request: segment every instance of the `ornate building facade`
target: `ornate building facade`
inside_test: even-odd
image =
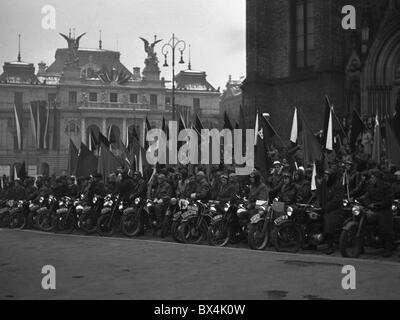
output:
[[[79,149],[80,141],[89,144],[90,135],[99,132],[125,142],[129,133],[134,127],[143,143],[146,116],[152,126],[160,128],[163,117],[168,121],[172,119],[171,90],[165,78],[161,78],[157,55],[154,50],[155,42],[151,45],[144,39],[147,55],[143,71],[137,67],[130,70],[120,63],[120,52],[102,49],[100,44],[98,49],[79,49],[79,43],[83,35],[77,38],[61,35],[68,41],[68,48],[56,49],[55,61],[47,67],[45,63],[39,63],[37,73],[33,64],[23,62],[18,56],[18,61],[4,63],[3,72],[0,76],[0,174],[12,175],[15,167],[24,161],[29,175],[46,174],[61,174],[67,169],[69,141],[72,140]],[[175,96],[176,108],[184,117],[188,125],[193,121],[195,112],[201,115],[210,126],[218,125],[220,93],[206,81],[206,73],[186,70],[177,74]],[[43,117],[32,111],[31,101],[48,101]],[[37,143],[41,138],[45,143]]]
[[[299,107],[304,113],[312,129],[316,131],[321,130],[324,104],[324,96],[328,95],[339,117],[349,119],[353,108],[363,116],[372,116],[376,114],[382,117],[388,113],[393,114],[400,88],[400,0],[378,0],[374,1],[356,0],[345,1],[341,0],[324,1],[308,0],[247,0],[247,75],[242,87],[243,93],[243,104],[250,123],[254,122],[256,108],[270,114],[272,123],[286,140],[288,139],[294,106]],[[345,30],[342,26],[342,8],[346,5],[352,5],[356,10],[356,30]]]

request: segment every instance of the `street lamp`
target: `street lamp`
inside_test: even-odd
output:
[[[174,121],[176,117],[175,112],[176,114],[175,105],[175,50],[177,49],[179,50],[181,55],[180,59],[179,64],[183,64],[184,62],[183,57],[183,53],[186,48],[186,43],[182,40],[180,40],[174,36],[176,35],[174,34],[173,33],[172,37],[169,42],[165,44],[162,48],[162,53],[164,56],[164,67],[168,67],[169,66],[167,62],[167,57],[170,50],[172,51],[172,107],[173,115],[172,117]]]

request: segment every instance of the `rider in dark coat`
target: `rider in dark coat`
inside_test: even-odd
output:
[[[376,214],[379,226],[379,230],[383,238],[385,250],[383,256],[384,257],[388,257],[392,256],[394,231],[393,226],[393,218],[391,210],[391,205],[393,200],[393,196],[391,187],[389,184],[382,180],[382,172],[377,169],[370,169],[371,181],[368,187],[366,193],[359,199],[365,202]]]

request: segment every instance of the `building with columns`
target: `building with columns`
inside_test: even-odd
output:
[[[0,76],[0,174],[13,175],[14,166],[18,167],[24,160],[29,175],[46,174],[61,174],[67,169],[69,141],[72,140],[79,149],[81,141],[88,145],[90,134],[96,135],[100,130],[105,136],[112,136],[125,143],[130,132],[135,128],[142,143],[144,140],[145,120],[147,116],[152,127],[161,127],[163,116],[167,121],[172,119],[172,96],[171,83],[160,77],[157,54],[153,50],[148,50],[144,68],[135,67],[130,70],[120,62],[120,52],[103,49],[100,44],[97,49],[83,49],[78,47],[80,38],[65,36],[69,47],[56,49],[55,60],[48,66],[42,62],[38,64],[37,73],[33,64],[21,61],[20,53],[17,61],[4,63],[3,72]],[[194,118],[194,112],[198,113],[211,125],[218,126],[220,92],[207,82],[205,72],[198,72],[190,70],[181,71],[176,77],[175,103],[177,110],[183,115],[189,127]],[[33,115],[31,109],[31,101],[48,100],[45,115],[39,125],[38,116]],[[41,145],[37,143],[39,126],[45,126],[45,143]],[[21,146],[18,141],[18,131],[14,105],[20,116]]]

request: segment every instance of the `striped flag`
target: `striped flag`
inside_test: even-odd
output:
[[[48,137],[49,115],[49,109],[47,106],[47,101],[43,100],[44,101],[32,101],[30,107],[31,122],[33,134],[34,135],[35,143],[37,149],[48,149]]]

